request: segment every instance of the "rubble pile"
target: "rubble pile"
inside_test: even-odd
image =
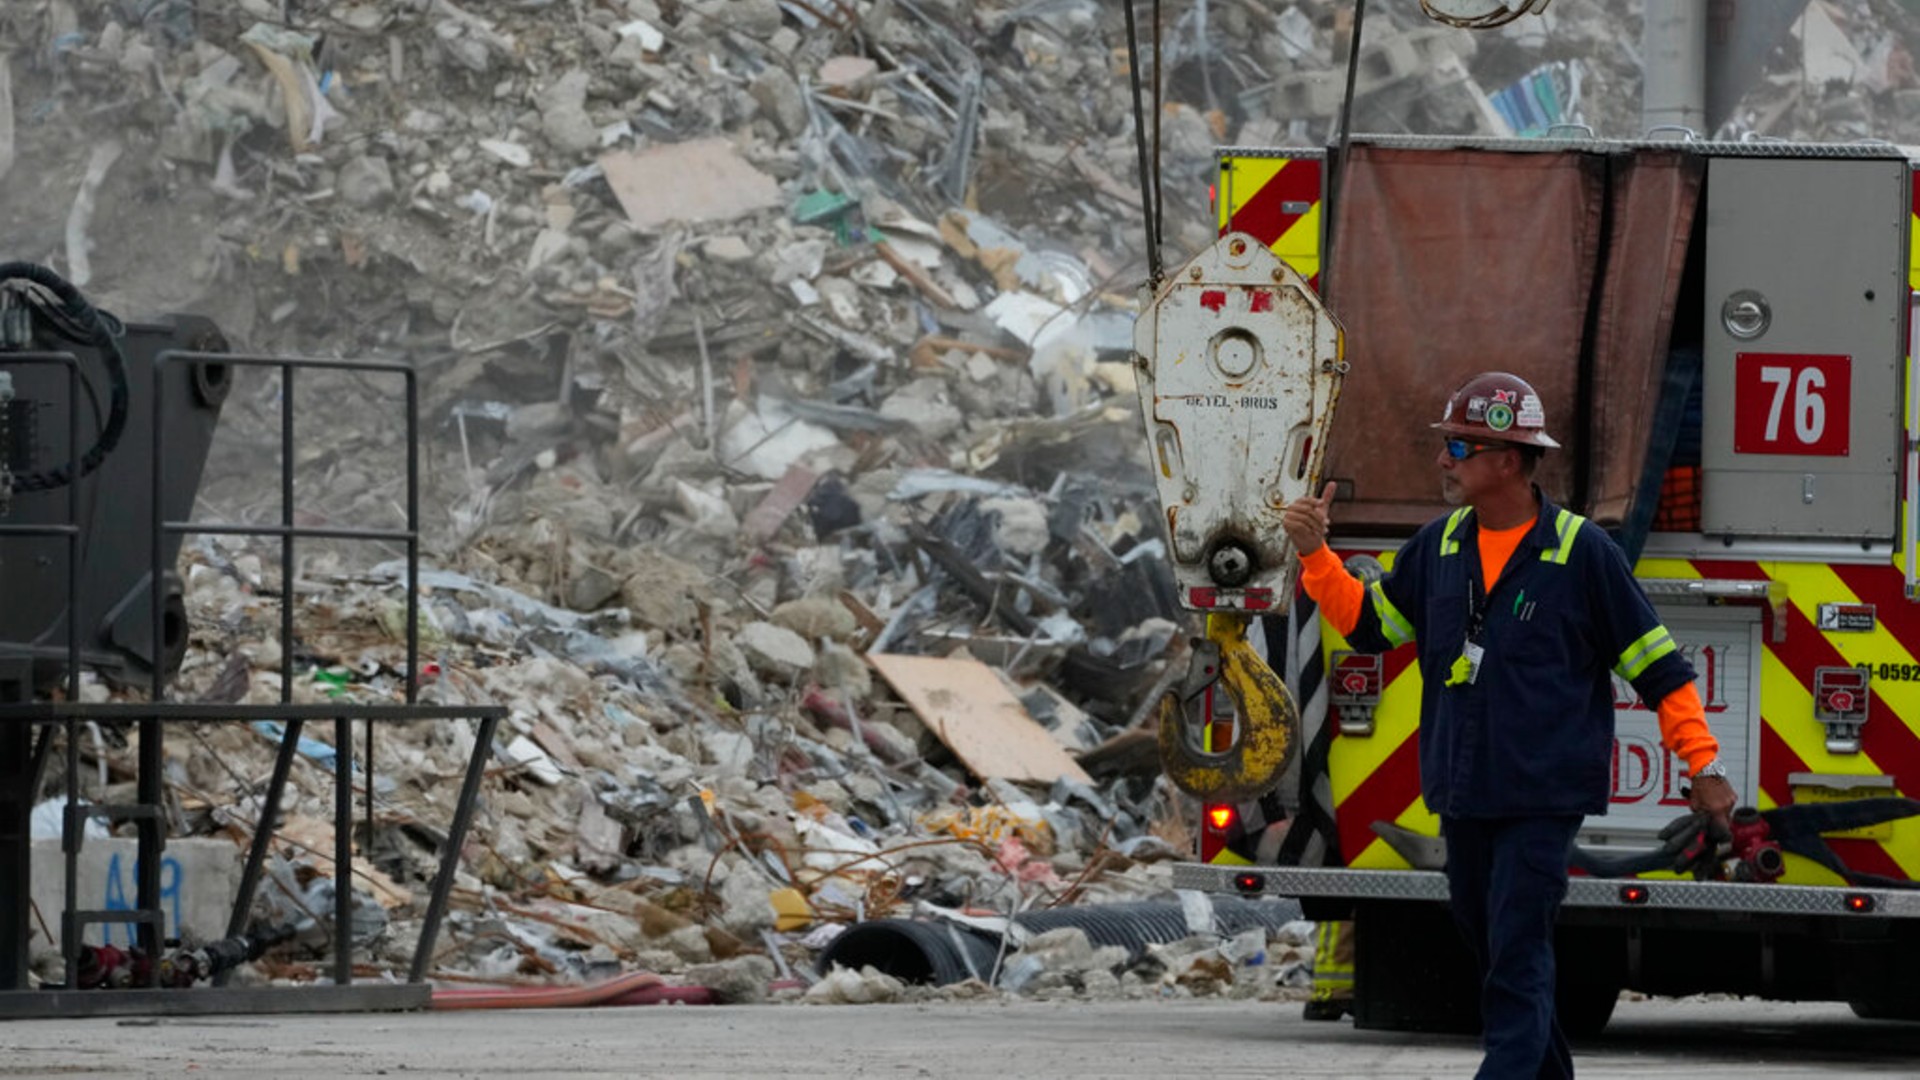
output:
[[[839,927],[882,914],[1019,910],[1165,895],[1167,859],[1187,854],[1193,810],[1158,778],[1146,718],[1185,658],[1134,399],[1130,322],[1145,269],[1127,55],[1118,6],[1083,0],[303,0],[15,0],[0,15],[0,231],[6,256],[50,264],[123,316],[201,312],[247,351],[402,359],[420,373],[429,564],[423,583],[424,699],[509,705],[433,974],[447,980],[578,980],[639,967],[740,988],[797,980]],[[1627,136],[1637,117],[1638,4],[1568,0],[1492,36],[1435,28],[1411,5],[1375,5],[1356,116],[1361,130],[1527,135],[1572,122]],[[281,700],[280,603],[296,605],[292,700],[394,702],[404,694],[404,581],[393,551],[303,544],[290,582],[272,545],[201,538],[185,557],[193,642],[175,697],[266,704]],[[1341,105],[1346,3],[1168,3],[1158,132],[1171,261],[1206,244],[1216,224],[1206,196],[1215,144],[1322,143]],[[200,500],[206,521],[278,520],[278,410],[289,395],[300,408],[296,500],[303,523],[404,526],[401,419],[390,390],[347,375],[304,376],[295,391],[250,372],[229,399]],[[1917,20],[1894,0],[1817,0],[1726,135],[1904,139],[1920,114],[1910,51]],[[472,734],[460,723],[384,727],[350,764],[376,804],[353,873],[362,957],[404,967]],[[264,903],[301,935],[261,966],[270,977],[310,978],[329,943],[332,770],[349,766],[324,731],[306,731]],[[176,831],[251,837],[280,729],[264,724],[186,729],[168,745]],[[1241,985],[1260,943],[1231,939],[1160,961],[1160,991]],[[1099,987],[1113,978],[1043,977],[1086,950],[1068,939],[1017,968],[1034,987]],[[133,754],[103,743],[85,750],[124,783]],[[1261,993],[1298,981],[1297,957],[1266,966]],[[818,1000],[888,993],[850,975]]]

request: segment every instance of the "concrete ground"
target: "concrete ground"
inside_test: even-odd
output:
[[[0,1021],[0,1076],[538,1077],[1042,1077],[1467,1077],[1478,1064],[1474,1044],[1463,1038],[1357,1031],[1349,1024],[1305,1023],[1296,1004],[1187,1001],[1157,1003],[941,1003],[932,1005],[676,1007],[336,1016]],[[1654,1000],[1622,1003],[1605,1036],[1576,1050],[1581,1078],[1732,1080],[1913,1076],[1920,1057],[1920,1026],[1860,1021],[1844,1005]]]

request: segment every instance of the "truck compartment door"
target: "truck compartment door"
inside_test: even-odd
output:
[[[1761,620],[1759,608],[1730,605],[1711,609],[1694,607],[1662,611],[1662,619],[1697,671],[1697,685],[1711,729],[1721,745],[1720,757],[1745,802],[1754,801],[1757,757],[1754,736],[1759,722],[1758,699]],[[1657,831],[1689,809],[1681,790],[1687,764],[1662,746],[1656,713],[1638,698],[1630,684],[1614,676],[1616,731],[1613,749],[1613,787],[1608,814],[1587,819],[1579,843],[1590,848],[1645,848],[1657,845]]]
[[[1706,193],[1705,354],[1702,531],[1710,535],[1891,540],[1896,520],[1903,317],[1907,299],[1908,169],[1900,160],[1729,157],[1710,161]]]

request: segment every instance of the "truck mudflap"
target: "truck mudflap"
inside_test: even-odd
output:
[[[1753,915],[1827,915],[1877,919],[1920,918],[1920,890],[1870,887],[1813,886],[1659,879],[1605,879],[1576,877],[1571,880],[1565,907],[1693,911]],[[1449,892],[1444,874],[1434,871],[1277,867],[1239,867],[1181,862],[1173,867],[1172,888],[1255,897],[1446,901]]]

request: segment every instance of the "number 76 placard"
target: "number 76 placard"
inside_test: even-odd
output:
[[[1839,355],[1741,353],[1736,356],[1734,448],[1737,453],[1828,456],[1846,456],[1850,453],[1851,356]]]

